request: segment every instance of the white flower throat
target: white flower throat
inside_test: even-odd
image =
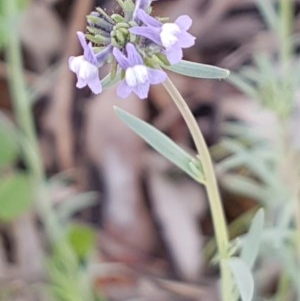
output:
[[[78,73],[78,77],[84,80],[88,80],[88,79],[93,77],[97,75],[98,73],[98,68],[94,65],[92,64],[88,61],[82,56],[78,56],[73,59],[70,65],[70,66],[72,70],[73,68],[74,72]]]
[[[178,41],[177,34],[181,33],[180,32],[180,29],[178,25],[174,23],[166,23],[162,25],[162,29],[160,35],[161,41],[164,47],[168,48],[169,47],[173,46]]]
[[[127,68],[125,75],[125,79],[128,86],[131,87],[135,87],[141,84],[145,84],[148,80],[148,76],[147,67],[143,65],[135,65],[135,66]]]

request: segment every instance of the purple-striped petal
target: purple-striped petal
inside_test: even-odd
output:
[[[117,91],[118,98],[119,97],[124,99],[126,98],[131,94],[132,90],[132,88],[128,86],[126,82],[125,81],[124,79],[123,82],[122,80],[118,86]]]
[[[160,28],[162,25],[162,23],[148,14],[143,10],[142,9],[138,9],[137,12],[137,18],[142,21],[145,25],[152,27]]]
[[[143,61],[141,56],[140,55],[137,51],[134,45],[130,43],[127,43],[126,46],[127,56],[129,65],[131,66],[138,65],[143,65]]]
[[[161,70],[159,70],[148,68],[148,75],[149,83],[152,84],[159,84],[166,80],[167,76],[165,72]]]
[[[160,33],[160,29],[152,27],[145,27],[141,26],[143,27],[133,27],[129,29],[130,32],[137,35],[145,37],[149,39],[155,43],[161,46],[162,45],[159,33]]]
[[[114,47],[113,52],[113,54],[115,58],[119,64],[121,68],[125,70],[130,66],[129,63],[128,59],[126,57],[118,48]]]
[[[183,16],[179,16],[175,21],[175,22],[180,28],[180,29],[185,31],[189,29],[191,27],[192,23],[192,19],[190,17],[186,15],[181,15]]]

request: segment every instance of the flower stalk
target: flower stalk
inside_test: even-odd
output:
[[[179,16],[174,22],[151,16],[151,0],[128,1],[116,0],[122,11],[122,15],[113,15],[109,18],[100,10],[92,12],[88,17],[88,23],[87,34],[77,33],[84,51],[84,55],[79,57],[72,57],[69,63],[69,67],[77,76],[77,88],[89,86],[95,94],[101,93],[102,89],[96,87],[101,84],[95,71],[98,65],[110,62],[112,69],[111,74],[120,74],[120,82],[117,89],[117,96],[124,99],[134,92],[141,100],[147,98],[150,86],[162,83],[172,98],[186,122],[194,141],[198,154],[197,160],[201,162],[205,178],[197,181],[205,185],[209,201],[219,254],[221,274],[221,293],[223,301],[235,301],[236,297],[233,293],[234,289],[232,276],[228,266],[229,254],[229,242],[226,223],[211,158],[203,136],[193,115],[181,95],[162,69],[181,62],[183,55],[183,49],[191,47],[195,44],[195,37],[188,32],[192,24],[192,19],[186,15]],[[109,47],[109,54],[101,59],[96,61],[97,54],[92,53],[99,47]],[[86,44],[84,37],[92,43]]]
[[[221,280],[221,293],[223,301],[233,301],[234,297],[232,293],[234,287],[230,270],[227,265],[227,261],[229,258],[229,241],[224,213],[215,176],[211,158],[203,136],[195,119],[191,111],[183,98],[175,86],[169,78],[163,83],[165,88],[178,108],[188,127],[196,147],[199,159],[201,159],[205,180],[204,184],[207,192],[213,223],[220,260]]]

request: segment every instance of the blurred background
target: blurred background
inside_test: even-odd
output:
[[[71,0],[2,0],[0,4],[0,300],[11,301],[164,300],[219,300],[217,289],[219,273],[216,263],[214,235],[206,194],[203,188],[157,153],[119,121],[112,108],[116,105],[149,122],[191,153],[195,153],[191,138],[182,118],[162,86],[153,86],[147,100],[139,100],[133,94],[126,100],[117,99],[114,86],[96,97],[87,89],[75,89],[76,76],[68,70],[68,57],[81,54],[75,31],[86,31],[86,16],[98,5],[110,12],[119,11],[115,1]],[[298,236],[299,214],[299,56],[299,1],[243,0],[162,0],[154,3],[153,13],[158,16],[169,16],[171,21],[186,13],[194,20],[190,31],[196,38],[195,46],[185,51],[184,59],[229,69],[232,75],[226,80],[200,80],[169,74],[192,110],[211,150],[233,246],[247,230],[254,213],[259,207],[265,207],[266,219],[259,259],[253,271],[256,285],[255,300],[299,300],[299,240]],[[25,127],[32,122],[36,130],[37,142],[31,129]]]

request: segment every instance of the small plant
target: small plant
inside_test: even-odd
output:
[[[263,226],[263,212],[258,213],[256,217],[239,256],[233,256],[230,250],[230,246],[224,214],[211,158],[202,134],[188,106],[175,86],[167,76],[165,69],[190,77],[223,79],[229,75],[229,71],[217,67],[184,61],[183,56],[183,49],[193,46],[195,38],[188,31],[192,24],[192,20],[186,15],[180,16],[173,22],[166,18],[158,18],[152,15],[151,0],[138,0],[134,2],[130,0],[117,0],[122,13],[109,16],[103,9],[98,8],[88,16],[87,34],[77,33],[78,37],[83,49],[83,55],[69,58],[69,67],[77,76],[77,87],[81,88],[88,85],[95,94],[101,93],[103,89],[113,84],[118,84],[117,91],[117,96],[124,99],[134,92],[141,100],[147,97],[150,85],[162,83],[185,120],[197,150],[197,155],[187,153],[166,136],[149,124],[116,107],[115,112],[121,120],[155,149],[180,168],[206,189],[212,216],[218,252],[217,258],[220,266],[221,276],[221,297],[223,301],[235,301],[241,297],[243,301],[251,300],[253,296],[254,286],[251,269],[258,253],[259,240],[256,239]],[[98,76],[98,69],[105,64],[110,64],[110,73],[101,81]]]

